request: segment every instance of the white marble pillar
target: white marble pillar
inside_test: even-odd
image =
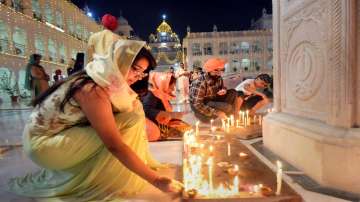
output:
[[[360,129],[358,128],[360,121],[360,66],[359,62],[360,46],[360,3],[355,0],[273,0],[274,83],[274,102],[275,112],[265,117],[263,130],[265,146],[303,171],[322,185],[360,194]]]

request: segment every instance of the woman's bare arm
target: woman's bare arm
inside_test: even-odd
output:
[[[138,157],[130,147],[123,142],[121,135],[116,125],[112,110],[111,103],[105,90],[98,86],[93,86],[93,84],[86,84],[82,89],[75,93],[74,97],[80,106],[82,110],[93,127],[110,152],[124,165],[129,169],[153,185],[159,176],[157,173],[152,170]]]

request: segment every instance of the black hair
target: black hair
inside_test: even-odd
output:
[[[34,107],[41,104],[44,100],[66,82],[75,78],[76,78],[70,85],[70,86],[67,91],[66,91],[64,100],[63,100],[60,105],[60,109],[63,113],[64,112],[64,108],[67,102],[73,97],[76,92],[84,86],[89,83],[92,83],[94,88],[96,84],[92,79],[92,78],[87,75],[85,70],[80,70],[67,78],[56,83],[48,89],[33,100],[32,104]],[[134,61],[135,62],[141,58],[145,57],[149,62],[149,66],[148,67],[145,71],[146,74],[156,66],[156,61],[155,59],[150,52],[146,48],[142,48],[135,58]],[[148,77],[148,75],[146,80],[146,76],[145,78],[146,86],[147,88]]]
[[[202,68],[200,67],[194,67],[194,71],[202,72]]]
[[[134,62],[135,61],[140,60],[138,59],[145,57],[148,61],[149,63],[149,67],[143,72],[148,75],[142,79],[137,81],[130,86],[137,94],[141,96],[147,93],[148,89],[149,72],[155,68],[157,64],[155,59],[149,50],[144,47],[143,47],[135,58]]]
[[[147,59],[149,63],[149,68],[148,66],[147,70],[150,69],[154,69],[156,66],[156,61],[154,57],[149,50],[144,47],[139,51],[139,52],[135,58],[134,61],[136,61],[140,59],[141,58],[145,58]],[[146,71],[145,73],[147,73]]]
[[[83,69],[84,67],[84,62],[85,54],[81,52],[79,52],[78,54],[77,52],[75,63],[73,69],[73,73],[77,72]]]
[[[42,55],[40,54],[33,54],[34,59],[41,59],[42,57]]]
[[[258,75],[255,79],[259,79],[263,81],[267,84],[271,84],[272,82],[272,77],[271,79],[270,75],[266,74],[262,74]]]

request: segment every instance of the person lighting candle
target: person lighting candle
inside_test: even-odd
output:
[[[228,115],[240,110],[240,99],[237,93],[234,89],[226,89],[223,82],[222,76],[225,69],[226,61],[222,59],[218,58],[210,58],[204,63],[204,67],[205,72],[197,79],[191,83],[190,94],[190,106],[196,118],[203,122],[208,122],[212,119],[218,118],[222,119],[226,119]]]

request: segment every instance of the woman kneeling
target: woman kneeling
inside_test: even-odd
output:
[[[180,184],[175,181],[161,176],[150,168],[160,166],[150,155],[145,130],[145,118],[142,106],[134,92],[128,86],[143,77],[143,72],[150,66],[155,65],[155,61],[148,50],[144,48],[146,42],[119,40],[113,44],[107,56],[94,56],[94,60],[87,65],[84,71],[81,71],[54,85],[34,101],[34,109],[24,130],[23,137],[24,151],[42,170],[22,178],[12,179],[9,184],[11,191],[22,195],[56,201],[81,201],[117,199],[126,195],[138,193],[149,183],[166,192],[173,192],[178,190]]]

